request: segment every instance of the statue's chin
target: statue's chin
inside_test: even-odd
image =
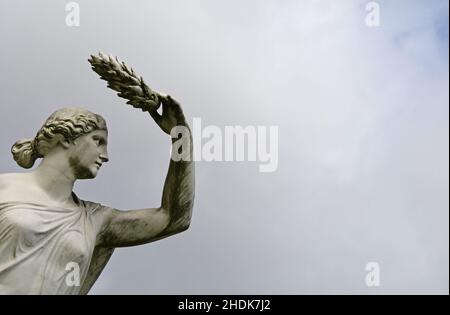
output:
[[[97,176],[98,170],[96,167],[89,168],[85,168],[79,167],[73,170],[76,178],[79,180],[93,179]]]

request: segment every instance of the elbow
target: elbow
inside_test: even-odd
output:
[[[183,226],[180,227],[180,232],[178,233],[181,233],[187,231],[190,227],[190,222],[187,222],[189,223],[183,225]]]
[[[188,230],[189,229],[191,224],[190,219],[189,221],[179,224],[175,227],[174,232],[175,234],[179,234],[184,232]]]
[[[177,226],[173,227],[169,226],[167,230],[166,228],[166,236],[171,236],[179,234],[184,232],[188,230],[189,228],[189,224],[185,225]]]
[[[182,212],[181,211],[177,212],[183,214],[180,216],[170,216],[169,214],[169,221],[167,229],[173,233],[174,234],[178,234],[186,231],[190,228],[192,215],[192,208],[189,208],[189,209]]]
[[[174,230],[175,233],[178,234],[182,233],[186,231],[190,228],[190,221],[188,222],[186,222],[177,226]]]
[[[181,233],[187,231],[190,227],[190,225],[191,223],[189,219],[188,221],[177,221],[179,222],[170,221],[165,230],[167,234],[173,235]]]

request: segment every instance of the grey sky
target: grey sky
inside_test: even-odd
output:
[[[376,28],[366,27],[366,1],[206,1],[78,1],[81,9],[81,27],[66,27],[65,1],[38,1],[7,0],[0,2],[0,101],[1,107],[0,172],[20,172],[8,150],[17,139],[32,137],[50,113],[61,106],[83,106],[102,115],[108,120],[110,132],[109,146],[111,162],[105,166],[97,179],[78,183],[75,190],[81,198],[125,209],[158,206],[169,159],[169,140],[148,116],[125,105],[90,69],[87,57],[101,50],[119,56],[145,78],[152,88],[169,93],[181,102],[189,119],[200,117],[203,125],[279,125],[279,167],[275,173],[258,173],[258,164],[249,162],[215,163],[198,162],[195,212],[191,229],[186,233],[149,245],[117,250],[91,293],[193,294],[410,293],[448,293],[449,283],[449,175],[448,8],[448,1],[378,1],[381,8],[381,26]],[[365,284],[365,264],[372,260],[381,265],[381,287],[369,289]]]

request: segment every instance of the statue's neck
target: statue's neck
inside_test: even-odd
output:
[[[69,165],[65,165],[64,160],[52,158],[53,157],[45,157],[39,166],[33,173],[40,188],[48,194],[54,201],[63,202],[70,200],[72,200],[72,195],[74,184],[76,179]]]

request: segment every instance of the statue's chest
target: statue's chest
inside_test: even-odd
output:
[[[85,263],[89,258],[93,249],[94,241],[89,230],[89,223],[81,212],[71,211],[53,211],[26,209],[16,209],[4,215],[3,219],[8,226],[10,236],[14,239],[15,252],[17,255],[31,251],[41,251],[46,256],[61,267],[65,267],[68,263]]]

